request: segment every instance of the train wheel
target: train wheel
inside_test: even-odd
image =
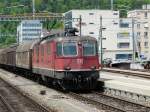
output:
[[[57,84],[59,85],[60,89],[63,89],[61,90],[66,91],[65,85],[63,80],[57,80]]]

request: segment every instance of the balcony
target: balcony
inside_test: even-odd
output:
[[[118,39],[129,39],[130,35],[130,33],[128,32],[120,32],[122,33],[118,33],[117,36]]]
[[[120,43],[118,43],[117,46],[117,48],[121,49],[119,48],[123,49],[122,48],[124,49],[125,47],[125,49],[130,47],[130,43],[126,42],[122,43],[124,42]]]

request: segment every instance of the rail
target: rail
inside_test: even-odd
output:
[[[0,95],[0,99],[3,103],[9,112],[16,112],[13,108],[8,102],[4,96]]]
[[[89,103],[90,103],[94,105],[98,107],[97,108],[111,111],[122,112],[127,112],[119,108],[117,108],[113,106],[103,103],[104,102],[99,102],[95,100],[82,96],[82,95],[71,92],[70,93],[69,92],[70,96],[72,96],[77,99],[79,100],[86,101]]]
[[[133,71],[134,70],[124,70],[120,69],[108,68],[103,68],[103,70],[102,71],[115,73],[126,74],[124,75],[136,76],[144,78],[150,78],[150,73],[149,72],[145,72],[137,70]]]
[[[50,111],[55,112],[49,108],[44,106],[45,105],[40,104],[36,101],[28,96],[28,94],[26,94],[20,91],[17,87],[10,84],[6,81],[1,78],[0,79],[1,80],[8,85],[7,88],[9,87],[15,90],[21,95],[25,98],[28,99],[31,103],[32,101],[32,103],[34,106],[34,108],[38,108],[39,110],[39,112],[52,112]],[[0,95],[0,100],[2,100],[2,101],[7,107],[10,111],[11,112],[17,112],[15,110],[11,105],[10,103],[9,105],[9,103],[3,95]]]
[[[129,101],[128,100],[115,97],[101,93],[97,92],[94,91],[93,93],[103,97],[105,97],[117,100],[120,102],[125,102],[132,105],[136,105],[139,106],[150,109],[150,106],[148,106],[141,104],[135,102]]]
[[[96,92],[95,91],[87,94],[79,94],[71,92],[69,94],[75,98],[75,99],[84,101],[88,103],[88,104],[92,104],[98,108],[98,109],[102,109],[107,111],[120,112],[148,112],[150,111],[150,107],[148,106],[147,106],[133,102],[126,100],[118,98],[112,96],[106,95],[102,93]]]

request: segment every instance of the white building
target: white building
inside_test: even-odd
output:
[[[143,8],[142,9],[134,10],[128,12],[128,17],[132,18],[134,19],[134,23],[135,37],[137,38],[138,42],[139,52],[142,59],[145,59],[150,60],[150,5],[143,5]]]
[[[40,21],[36,20],[24,20],[24,22],[23,20],[17,28],[17,35],[18,41],[19,43],[31,41],[35,40],[40,38],[42,34],[42,23]]]
[[[99,35],[100,25],[100,16],[102,16],[102,27],[106,29],[102,31],[103,55],[103,59],[105,59],[109,58],[113,60],[124,60],[131,59],[132,55],[132,24],[131,19],[120,19],[119,16],[119,11],[105,10],[72,10],[65,13],[66,22],[65,20],[65,28],[77,28],[80,32],[80,29],[79,20],[80,14],[82,19],[81,32],[82,35],[88,35],[94,37],[98,39]]]

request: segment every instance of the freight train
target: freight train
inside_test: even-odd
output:
[[[6,68],[13,71],[18,71],[19,73],[23,73],[27,75],[28,76],[35,76],[33,77],[39,79],[49,84],[58,85],[62,88],[64,89],[71,90],[90,90],[95,88],[97,84],[97,81],[99,77],[100,64],[99,63],[98,51],[97,42],[95,38],[87,36],[75,36],[65,37],[53,35],[48,35],[45,40],[32,42],[24,43],[19,45],[11,46],[0,51],[0,65],[1,67]]]

